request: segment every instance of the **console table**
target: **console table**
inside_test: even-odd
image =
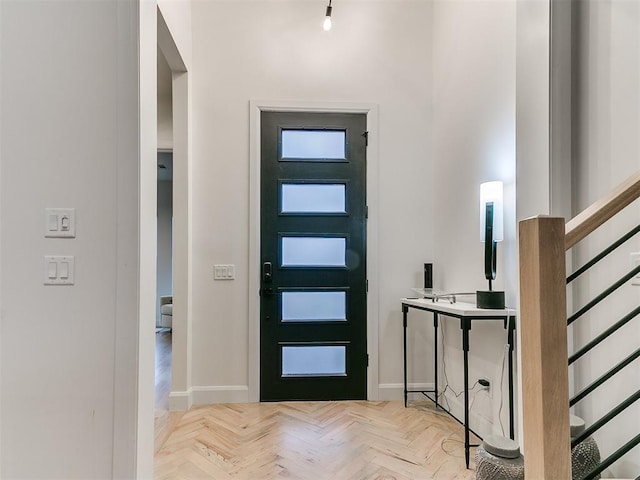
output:
[[[464,422],[461,422],[447,410],[442,409],[465,427],[465,457],[466,467],[469,468],[470,447],[479,445],[471,445],[469,438],[470,431],[479,438],[483,438],[469,428],[469,395],[468,368],[469,334],[473,321],[502,320],[507,331],[507,340],[509,347],[508,363],[509,407],[509,424],[510,438],[514,440],[513,375],[513,354],[516,310],[510,309],[479,309],[474,304],[466,303],[451,303],[447,298],[439,300],[420,298],[402,298],[403,326],[404,386],[404,403],[407,407],[407,393],[420,393],[434,402],[437,409],[438,405],[438,358],[437,339],[438,319],[440,315],[459,319],[462,332],[462,344],[464,372]],[[407,390],[407,326],[408,312],[410,308],[433,313],[434,337],[434,367],[435,373],[434,390]],[[429,397],[428,393],[434,393],[434,398]]]

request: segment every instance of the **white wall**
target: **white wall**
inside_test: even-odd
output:
[[[173,149],[173,132],[172,85],[172,73],[163,54],[158,47],[157,62],[158,93],[157,96],[157,148],[165,151]]]
[[[158,181],[157,188],[157,245],[157,286],[156,319],[156,325],[160,325],[160,297],[166,295],[172,295],[172,199],[173,181]]]
[[[576,213],[595,201],[640,168],[640,38],[640,3],[621,0],[604,0],[597,2],[577,2],[574,18],[574,168]],[[640,318],[633,321],[577,363],[574,372],[578,391],[637,349],[640,336]],[[636,307],[640,298],[640,287],[627,284],[573,328],[575,347],[579,347]],[[589,397],[576,405],[575,412],[590,424],[640,388],[637,360]],[[631,268],[629,253],[640,251],[640,240],[636,236],[575,287],[575,307],[580,307],[590,298],[602,291]],[[639,207],[634,205],[616,217],[604,228],[578,248],[574,259],[579,266],[638,223]],[[640,407],[637,403],[595,434],[603,455],[609,455],[640,431]],[[640,471],[640,447],[636,447],[610,469],[615,477],[635,477]]]
[[[4,267],[2,245],[3,241],[2,236],[2,220],[4,217],[2,210],[2,195],[3,191],[2,176],[3,149],[2,149],[4,133],[0,123],[0,272]],[[2,406],[3,402],[2,395],[0,395],[0,473],[3,460],[3,423]],[[2,384],[3,371],[2,326],[2,315],[0,314],[0,388]],[[4,93],[3,84],[4,82],[2,72],[2,63],[0,60],[0,122],[2,117],[2,108]],[[0,50],[3,46],[2,24],[3,20],[3,6],[0,2]],[[3,310],[3,303],[2,276],[0,275],[0,313]]]
[[[24,2],[2,2],[2,137],[1,156],[2,354],[1,397],[2,478],[133,478],[136,466],[136,402],[138,303],[138,107],[137,4],[114,1],[89,2],[81,1]],[[44,207],[76,207],[77,239],[44,239]],[[51,254],[75,255],[75,286],[49,287],[43,286],[43,256]]]
[[[0,271],[3,271],[3,254],[2,245],[3,241],[1,233],[2,231],[2,223],[3,215],[1,206],[2,204],[2,195],[3,189],[2,180],[2,171],[3,151],[2,147],[3,131],[0,126]],[[0,395],[0,472],[3,459],[3,436],[1,432],[3,427],[2,412],[2,395]],[[2,316],[0,313],[0,387],[2,384],[3,367],[2,332]],[[0,122],[2,117],[2,102],[4,94],[3,85],[2,64],[0,60]],[[3,45],[2,25],[3,17],[3,6],[0,2],[0,50]],[[3,301],[2,278],[0,274],[0,312],[2,312],[3,306]]]
[[[138,280],[138,313],[137,332],[139,341],[132,352],[136,355],[137,365],[133,382],[137,389],[137,413],[129,421],[136,434],[137,445],[126,446],[134,455],[135,478],[149,478],[153,471],[153,450],[154,418],[151,412],[154,401],[155,343],[154,324],[156,293],[155,283],[156,277],[157,220],[156,216],[157,200],[157,89],[157,4],[152,1],[126,2],[136,10],[135,21],[127,24],[131,34],[136,40],[135,64],[138,74],[137,92],[139,97],[136,105],[139,115],[138,125],[129,125],[128,129],[134,129],[134,137],[138,143],[137,182],[138,194],[136,198],[128,198],[129,208],[136,204],[139,216],[134,227],[137,231],[138,265],[131,273]],[[116,371],[128,368],[121,361],[124,351],[116,349]],[[113,478],[124,478],[130,474],[124,469],[114,468]],[[119,281],[118,288],[122,288]]]
[[[551,206],[551,150],[550,128],[551,114],[550,107],[551,23],[551,2],[547,0],[518,0],[516,4],[516,107],[517,197],[516,214],[518,221],[535,215],[550,214]]]
[[[192,63],[192,32],[191,23],[192,11],[191,6],[192,0],[157,0],[157,7],[161,13],[171,34],[177,51],[181,58],[180,60],[183,65],[185,70],[189,70]],[[171,66],[174,60],[167,58]],[[162,52],[166,55],[169,52]]]
[[[479,233],[479,185],[484,181],[503,180],[505,189],[505,242],[499,243],[497,274],[494,289],[506,291],[507,306],[517,306],[517,280],[515,195],[515,3],[488,1],[438,1],[434,3],[433,28],[433,90],[434,174],[433,191],[434,269],[435,284],[446,291],[471,292],[488,289],[484,275],[484,252]],[[501,322],[474,323],[471,333],[470,360],[470,385],[482,377],[491,379],[493,394],[478,392],[471,414],[471,425],[481,434],[489,432],[496,421],[500,407],[499,383],[506,333]],[[462,391],[462,359],[460,325],[458,321],[451,319],[444,322],[446,371],[450,387],[457,393]],[[461,397],[457,399],[448,390],[446,394],[452,409],[460,416],[462,412]],[[501,421],[508,436],[508,409],[506,403],[502,409]]]
[[[402,338],[400,298],[411,294],[410,287],[421,285],[422,263],[431,259],[433,233],[430,218],[432,176],[430,106],[430,29],[430,3],[394,1],[344,2],[334,6],[334,29],[328,33],[321,29],[325,6],[323,2],[222,1],[193,3],[194,122],[193,191],[193,390],[208,391],[213,402],[240,388],[233,400],[247,399],[248,345],[248,297],[258,293],[248,291],[249,213],[249,100],[254,99],[374,103],[379,105],[379,191],[369,193],[379,196],[380,346],[380,383],[388,387],[392,395],[399,395],[402,378]],[[211,270],[215,263],[236,264],[236,281],[214,283]],[[423,354],[415,360],[427,365]],[[428,380],[425,371],[418,380]]]
[[[537,215],[550,215],[552,205],[552,158],[560,149],[563,143],[552,144],[550,122],[555,121],[557,112],[551,110],[552,83],[559,79],[550,70],[553,62],[552,55],[557,50],[551,46],[551,36],[563,30],[550,20],[552,5],[558,9],[559,2],[550,2],[546,0],[518,0],[516,4],[516,199],[516,222]],[[518,426],[523,424],[522,396],[518,397]],[[522,429],[520,429],[518,437],[522,451],[526,454],[527,446],[524,442]],[[517,344],[521,345],[523,341],[521,328],[517,328]],[[522,392],[522,377],[518,375],[518,392]],[[518,351],[518,370],[521,371],[522,358]],[[560,34],[559,38],[565,39],[564,35]],[[516,281],[519,290],[519,277]],[[553,171],[563,171],[559,168]]]
[[[172,115],[172,101],[171,97],[158,97],[158,148],[164,150],[170,150],[173,146]]]

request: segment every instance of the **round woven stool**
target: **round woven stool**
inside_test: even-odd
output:
[[[514,441],[504,437],[495,435],[487,435],[484,439],[481,445],[477,448],[475,457],[476,469],[476,480],[524,480],[524,462],[518,444]]]
[[[594,468],[599,465],[601,459],[599,449],[595,440],[590,436],[571,449],[572,469],[572,479],[577,480],[582,478]],[[576,437],[583,433],[585,429],[585,421],[581,418],[574,415],[570,415],[570,428],[572,441]],[[600,475],[593,478],[600,479]]]

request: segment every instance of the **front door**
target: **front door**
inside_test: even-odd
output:
[[[366,311],[366,114],[261,112],[261,212],[260,401],[365,399],[367,390]]]

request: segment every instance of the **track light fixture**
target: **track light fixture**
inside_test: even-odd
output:
[[[323,24],[323,28],[325,31],[329,31],[332,27],[332,23],[331,16],[332,11],[331,0],[329,0],[329,3],[326,9],[325,19],[324,20]]]

